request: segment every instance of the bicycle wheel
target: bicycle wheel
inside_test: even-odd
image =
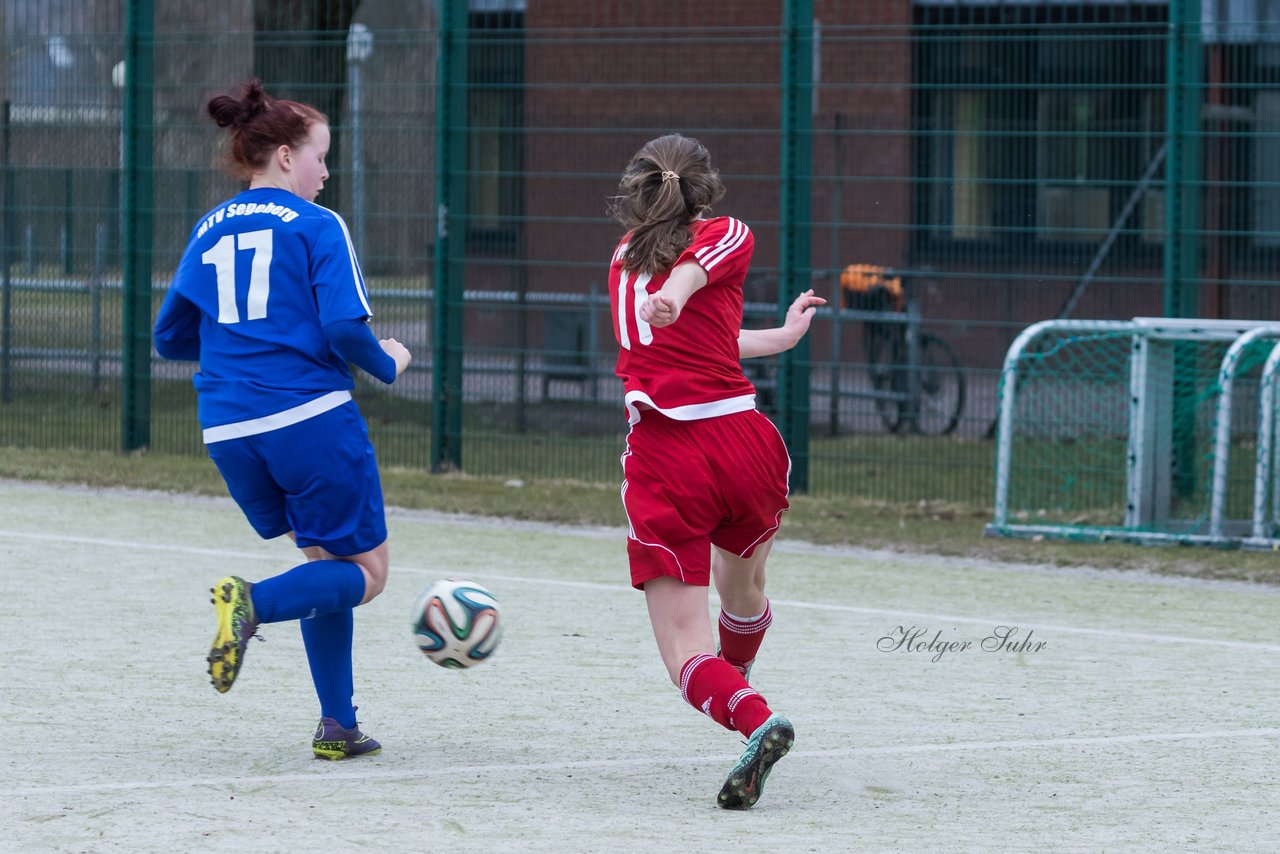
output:
[[[906,375],[901,365],[906,356],[901,327],[893,324],[870,323],[866,323],[866,336],[867,368],[873,389],[884,396],[877,396],[874,401],[876,409],[886,429],[893,434],[897,432],[905,425]]]
[[[912,419],[914,429],[920,433],[932,435],[947,435],[954,431],[958,425],[965,403],[965,383],[958,359],[951,347],[939,337],[926,333],[921,335],[920,348],[920,372],[919,376],[920,394],[918,410]]]
[[[772,359],[748,359],[742,361],[744,375],[756,387],[756,402],[759,409],[766,414],[772,417],[776,415],[776,390],[777,386],[776,369],[776,362]]]

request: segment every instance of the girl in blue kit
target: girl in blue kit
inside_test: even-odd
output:
[[[217,630],[207,660],[213,687],[225,694],[239,675],[248,642],[261,624],[298,619],[322,712],[311,747],[317,758],[340,759],[379,752],[380,744],[360,731],[354,714],[352,664],[353,608],[375,598],[386,584],[388,553],[380,478],[366,426],[351,394],[354,384],[349,362],[389,385],[405,370],[412,356],[394,339],[377,340],[367,325],[372,315],[365,283],[343,218],[314,202],[328,176],[325,159],[331,137],[326,117],[310,105],[271,98],[256,79],[244,84],[239,98],[221,94],[208,100],[206,111],[229,135],[228,162],[249,188],[208,212],[196,225],[155,323],[154,343],[162,358],[199,361],[194,380],[204,441],[231,494],[260,537],[290,536],[308,559],[287,572],[252,584],[231,574],[213,586]]]

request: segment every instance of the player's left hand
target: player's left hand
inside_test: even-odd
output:
[[[784,328],[793,333],[797,341],[807,333],[817,306],[825,305],[827,301],[823,298],[815,295],[813,290],[809,289],[798,296],[789,307],[784,320]]]
[[[393,358],[396,368],[396,377],[399,377],[408,366],[412,359],[411,353],[404,345],[394,338],[380,339],[379,343],[384,352]]]

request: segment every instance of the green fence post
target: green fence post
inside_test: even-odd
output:
[[[123,238],[122,445],[124,452],[147,448],[150,441],[151,380],[150,373],[151,338],[153,173],[154,0],[129,0],[126,11],[124,134],[124,192],[122,202]]]
[[[1169,42],[1167,48],[1167,95],[1166,226],[1164,252],[1164,314],[1168,317],[1196,317],[1199,313],[1198,286],[1200,253],[1201,133],[1201,105],[1203,68],[1200,0],[1169,0]],[[1173,486],[1180,497],[1187,498],[1197,490],[1195,424],[1197,403],[1193,391],[1175,381],[1173,404]],[[1193,376],[1197,370],[1195,351],[1186,344],[1174,347],[1174,377]]]
[[[12,342],[12,291],[10,247],[13,230],[13,192],[14,172],[12,168],[10,150],[10,133],[11,101],[5,100],[0,106],[0,173],[3,177],[3,195],[0,199],[0,274],[2,278],[0,303],[0,403],[7,404],[12,402],[11,350]]]
[[[797,295],[811,286],[811,215],[813,75],[813,23],[812,0],[786,0],[783,17],[781,151],[780,235],[778,313],[780,318]],[[810,391],[809,346],[806,338],[792,350],[780,355],[778,377],[779,427],[792,456],[791,488],[796,492],[807,492],[809,483],[809,441]]]
[[[433,473],[461,468],[463,340],[463,276],[465,260],[466,222],[467,52],[468,0],[442,0],[440,8],[436,118],[436,169],[437,229],[434,260],[434,338],[432,346],[433,398],[430,462]]]
[[[1201,138],[1201,109],[1203,67],[1200,0],[1169,0],[1169,39],[1167,47],[1166,132],[1167,139],[1164,265],[1164,315],[1170,317],[1195,317],[1199,314],[1198,285],[1200,251]]]

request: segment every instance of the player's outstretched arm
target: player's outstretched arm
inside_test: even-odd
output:
[[[808,331],[817,307],[826,303],[824,298],[816,296],[813,290],[809,289],[798,296],[789,307],[782,326],[763,330],[742,329],[739,333],[739,341],[740,358],[747,358],[771,355],[791,349],[799,342]]]
[[[648,296],[641,306],[639,312],[641,319],[655,328],[659,328],[674,324],[690,296],[708,283],[706,271],[696,262],[685,262],[674,268],[669,277],[660,290]]]

